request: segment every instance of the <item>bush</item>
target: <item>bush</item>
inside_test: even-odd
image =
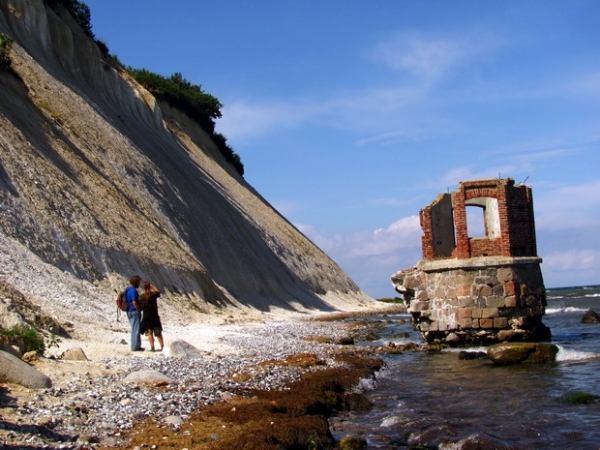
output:
[[[80,26],[87,36],[95,40],[94,34],[92,30],[91,17],[91,12],[89,6],[82,1],[74,0],[44,0],[44,2],[56,11],[56,6],[61,5],[66,9],[76,22]]]
[[[11,63],[10,52],[12,45],[13,41],[8,36],[3,33],[0,33],[0,69],[6,69],[10,68]]]
[[[244,166],[239,155],[227,144],[227,140],[225,136],[220,133],[213,133],[212,138],[222,154],[225,158],[227,162],[231,164],[242,177],[244,174]]]
[[[94,32],[93,34],[92,30],[91,17],[91,12],[89,7],[84,3],[80,1],[71,1],[67,8],[69,12],[73,17],[77,23],[89,37],[95,40]]]
[[[221,117],[221,113],[220,109],[222,106],[218,99],[210,94],[204,93],[199,85],[194,85],[187,80],[179,73],[174,73],[171,77],[167,78],[144,69],[134,69],[129,67],[128,72],[142,85],[160,100],[165,101],[183,111],[194,120],[198,122],[202,128],[210,134],[214,132],[215,125],[214,120]]]
[[[232,165],[239,174],[243,176],[244,168],[240,158],[227,143],[224,135],[215,132],[215,119],[222,117],[221,110],[222,105],[216,97],[202,91],[201,86],[193,84],[183,77],[181,73],[176,72],[168,78],[144,69],[135,69],[129,66],[127,69],[134,79],[148,90],[158,99],[166,102],[182,111],[199,124],[201,128],[209,134],[228,163]]]
[[[104,55],[108,55],[109,53],[109,49],[106,43],[103,41],[96,39],[94,41],[99,49]]]
[[[45,347],[43,338],[34,328],[24,325],[26,326],[17,326],[9,330],[0,328],[0,334],[7,336],[10,340],[21,341],[24,346],[25,352],[34,351],[37,353],[43,353]]]

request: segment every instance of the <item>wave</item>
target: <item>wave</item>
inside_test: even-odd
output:
[[[485,346],[474,346],[470,347],[450,348],[443,349],[442,352],[445,353],[459,353],[463,351],[472,352],[483,352],[485,353],[489,347]]]
[[[354,392],[360,392],[360,393],[368,391],[372,391],[376,389],[376,380],[374,379],[360,378],[359,382],[355,388],[354,387]]]
[[[578,361],[596,358],[600,357],[600,354],[596,353],[579,351],[571,349],[564,348],[563,346],[557,345],[559,351],[556,357],[556,361],[560,362],[571,361]]]
[[[401,416],[393,415],[387,417],[383,419],[380,425],[380,427],[389,427],[394,426],[403,422],[404,420]]]
[[[595,293],[593,294],[585,294],[584,297],[589,298],[595,298],[600,297],[600,293]]]
[[[568,306],[570,307],[562,307],[546,308],[545,313],[546,311],[546,315],[556,314],[561,313],[585,312],[587,312],[589,308],[580,308],[574,307]]]

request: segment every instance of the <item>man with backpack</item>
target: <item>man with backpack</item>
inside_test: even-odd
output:
[[[139,302],[139,295],[137,289],[140,287],[141,277],[137,275],[133,275],[130,280],[130,286],[127,287],[125,291],[125,299],[127,303],[127,314],[131,327],[131,350],[134,351],[145,351],[141,346],[140,326],[141,320],[141,306]]]

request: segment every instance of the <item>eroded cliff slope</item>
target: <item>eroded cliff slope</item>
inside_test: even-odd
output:
[[[12,70],[0,70],[0,278],[52,314],[69,312],[76,321],[78,313],[93,304],[94,320],[111,320],[114,310],[111,292],[135,272],[151,280],[168,292],[165,307],[174,315],[188,315],[190,311],[231,306],[268,311],[276,307],[293,310],[351,308],[370,300],[340,268],[265,201],[226,163],[207,134],[182,113],[156,101],[154,97],[133,81],[80,30],[66,11],[49,9],[42,0],[0,0],[0,31],[15,41],[10,52]],[[62,289],[49,289],[49,285],[68,286]]]

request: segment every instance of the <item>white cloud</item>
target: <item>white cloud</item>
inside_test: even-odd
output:
[[[561,205],[571,208],[585,209],[600,206],[600,179],[596,180],[593,180],[587,183],[576,185],[565,186],[548,193],[546,200],[551,200],[553,208],[560,207]]]
[[[575,270],[580,271],[585,271],[591,269],[598,269],[600,266],[600,251],[592,249],[572,249],[567,251],[553,252],[543,257],[544,271],[571,271]]]
[[[575,94],[584,95],[589,97],[592,96],[596,97],[600,96],[600,72],[597,71],[586,74],[584,74],[578,78],[573,80],[565,85],[565,91]]]
[[[500,165],[495,166],[490,166],[480,169],[475,169],[470,166],[458,166],[450,169],[434,180],[428,183],[428,187],[434,187],[446,186],[449,191],[455,190],[458,186],[459,182],[467,180],[502,178],[509,176],[514,172],[516,166]]]
[[[384,258],[403,249],[409,249],[420,248],[420,242],[421,230],[418,216],[409,216],[401,219],[393,223],[386,228],[380,228],[370,232],[354,233],[347,235],[338,234],[328,237],[321,234],[311,226],[299,224],[295,225],[323,250],[338,262],[371,257]]]
[[[348,235],[337,234],[333,236],[325,236],[309,225],[295,225],[319,247],[341,266],[346,273],[364,290],[372,296],[391,296],[395,295],[390,279],[391,275],[404,268],[413,267],[421,258],[421,230],[418,216],[409,216],[401,219],[384,228],[380,228],[370,232],[348,234]]]
[[[449,70],[461,62],[466,56],[465,44],[447,39],[438,39],[409,34],[395,36],[388,40],[376,46],[372,54],[372,58],[394,69],[408,72],[428,80],[435,80],[440,78]]]
[[[375,136],[359,140],[359,145],[374,143],[392,144],[404,139],[419,140],[443,133],[445,129],[456,129],[455,119],[438,117],[432,112],[431,81],[440,79],[450,70],[481,52],[489,51],[493,46],[486,47],[479,42],[474,45],[470,39],[445,37],[435,38],[407,34],[393,36],[390,40],[380,43],[372,50],[370,58],[396,70],[406,71],[417,76],[411,80],[391,78],[381,84],[358,90],[350,86],[344,93],[339,86],[331,86],[329,97],[308,92],[298,93],[287,99],[268,101],[239,100],[225,101],[223,116],[218,122],[218,129],[229,137],[236,138],[261,135],[279,127],[294,126],[309,122],[315,122],[342,129],[362,130]],[[402,130],[398,131],[398,124],[402,124]]]
[[[303,120],[306,113],[305,109],[291,103],[280,102],[266,103],[252,103],[240,100],[229,105],[223,108],[223,117],[217,122],[217,128],[229,138],[236,138],[260,135],[264,134],[284,125],[292,125]]]
[[[406,205],[410,203],[410,201],[403,198],[402,199],[398,198],[389,197],[387,198],[379,198],[374,201],[374,203],[378,205],[389,206],[401,206]]]
[[[561,186],[538,193],[534,196],[534,206],[536,213],[536,228],[555,230],[600,226],[600,180],[594,180],[578,185]]]
[[[521,166],[533,167],[541,162],[561,158],[569,158],[576,157],[576,154],[586,150],[586,146],[597,141],[597,139],[591,139],[587,141],[575,142],[566,142],[556,139],[552,140],[542,138],[532,141],[515,143],[511,145],[507,145],[490,151],[489,153],[510,161],[514,161],[517,165]]]
[[[409,130],[396,131],[383,133],[366,138],[360,139],[355,144],[360,146],[374,144],[385,145],[392,145],[409,140],[414,141],[422,141],[433,137],[432,133],[423,131],[417,128]]]

